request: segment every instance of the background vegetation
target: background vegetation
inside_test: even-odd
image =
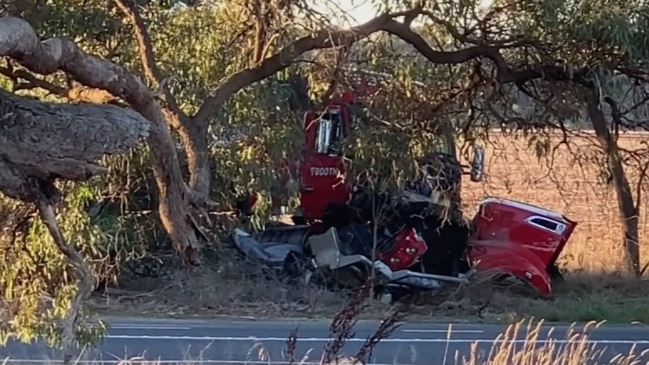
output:
[[[144,80],[160,101],[166,127],[172,131],[182,177],[195,195],[174,201],[158,192],[181,189],[154,172],[165,161],[158,140],[151,138],[127,155],[105,157],[108,175],[85,182],[61,182],[65,200],[57,219],[68,241],[82,253],[93,274],[98,291],[91,304],[104,310],[158,311],[228,313],[237,307],[263,315],[280,313],[326,314],[331,304],[340,305],[338,295],[311,288],[289,289],[256,275],[255,268],[242,268],[220,239],[234,224],[227,215],[238,195],[253,190],[261,197],[256,219],[261,223],[270,217],[271,193],[288,206],[295,204],[298,185],[294,159],[300,152],[302,110],[325,102],[334,90],[354,87],[355,68],[379,73],[380,92],[364,94],[367,119],[349,143],[357,158],[349,164],[352,172],[385,167],[407,173],[415,157],[439,138],[432,132],[437,124],[451,122],[457,127],[461,151],[476,142],[488,145],[486,182],[463,187],[468,215],[478,199],[489,194],[503,195],[560,210],[582,223],[561,260],[569,271],[606,273],[609,281],[575,276],[554,304],[536,303],[515,306],[504,297],[494,301],[493,313],[523,316],[533,311],[561,320],[592,320],[618,313],[618,320],[647,319],[638,298],[647,261],[640,253],[644,225],[647,154],[646,138],[628,132],[646,129],[647,69],[649,6],[642,1],[495,0],[488,8],[473,0],[440,1],[424,6],[414,1],[383,1],[376,4],[385,14],[348,32],[330,21],[341,16],[317,11],[309,1],[241,0],[205,2],[62,0],[4,1],[2,13],[25,18],[41,38],[69,37],[83,50],[120,65]],[[4,222],[0,283],[3,337],[18,334],[23,341],[40,336],[59,342],[57,321],[69,310],[78,285],[70,265],[28,205],[2,197],[0,215]],[[17,55],[7,54],[0,67],[2,87],[15,93],[60,102],[79,101],[85,95],[78,80],[61,71],[40,75]],[[195,205],[209,206],[211,222],[199,218],[201,235],[180,224],[182,216],[195,216]],[[575,307],[585,299],[599,303],[597,310],[563,312],[556,308]],[[428,315],[439,309],[433,300],[417,312]],[[160,298],[157,291],[179,290],[179,297]],[[117,103],[136,104],[113,95],[108,102]],[[181,261],[199,266],[191,271],[182,269]],[[157,209],[165,204],[184,211]]]

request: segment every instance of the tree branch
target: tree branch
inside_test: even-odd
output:
[[[67,96],[67,89],[51,83],[45,80],[40,79],[36,77],[32,74],[26,71],[22,70],[13,70],[9,68],[5,67],[0,67],[0,74],[1,74],[15,81],[22,79],[26,81],[26,85],[21,89],[25,89],[40,88],[46,90],[53,94],[65,97]]]
[[[184,142],[190,166],[190,184],[192,188],[197,188],[197,183],[201,180],[196,174],[197,166],[193,166],[197,154],[207,151],[192,151],[189,147],[199,139],[207,139],[196,121],[191,120],[181,109],[167,85],[168,78],[164,78],[162,71],[157,66],[151,38],[144,20],[136,8],[136,4],[127,3],[127,0],[114,0],[114,2],[123,13],[133,27],[138,44],[140,59],[149,82],[158,84],[159,92],[163,94],[166,105],[164,112],[167,122],[178,131]],[[209,199],[206,191],[202,194],[187,193],[194,207],[201,211],[209,221],[208,215],[205,208],[215,208],[219,204]],[[200,122],[206,125],[207,120]]]
[[[0,120],[3,127],[0,136],[0,155],[4,162],[15,166],[26,176],[46,180],[52,178],[82,181],[108,170],[96,163],[102,156],[125,152],[137,146],[138,142],[149,135],[150,123],[140,114],[130,109],[90,104],[44,103],[27,97],[14,95],[0,88]],[[15,190],[1,183],[13,179],[0,170],[0,190],[17,199],[28,200],[29,191],[22,189]]]
[[[408,11],[396,14],[383,14],[361,25],[344,30],[334,31],[322,30],[315,35],[303,37],[283,48],[277,53],[261,62],[257,67],[244,69],[226,78],[220,85],[203,103],[199,110],[192,118],[196,122],[202,122],[214,115],[224,102],[241,89],[276,73],[288,67],[301,55],[312,50],[330,48],[340,46],[350,46],[357,41],[363,39],[376,32],[382,31],[395,35],[411,45],[432,63],[437,64],[458,64],[479,58],[485,58],[492,61],[497,71],[497,81],[502,84],[516,82],[523,83],[535,79],[542,79],[550,81],[576,81],[581,82],[590,71],[589,67],[575,70],[564,67],[554,66],[542,66],[517,70],[512,70],[499,50],[506,45],[496,46],[483,44],[469,47],[455,51],[436,51],[418,34],[407,25],[396,21],[395,17],[410,13]]]
[[[183,180],[175,144],[166,123],[165,115],[153,92],[136,76],[116,64],[86,53],[70,40],[63,38],[52,38],[41,41],[29,23],[19,18],[3,16],[0,20],[0,56],[9,56],[31,71],[46,75],[62,70],[87,87],[105,90],[115,96],[123,99],[142,115],[151,122],[149,142],[155,175],[160,194],[159,213],[162,222],[177,250],[191,263],[198,263],[199,229],[191,224],[193,211],[191,204],[198,203],[191,200],[194,196],[185,194],[187,187]]]
[[[161,93],[163,93],[165,101],[169,109],[178,119],[171,118],[170,122],[177,128],[180,127],[178,123],[188,122],[188,117],[180,108],[175,98],[170,91],[165,81],[166,79],[160,69],[157,67],[156,60],[151,38],[144,20],[133,4],[128,4],[123,0],[114,0],[114,2],[131,24],[133,26],[136,39],[138,43],[140,60],[144,70],[145,74],[149,81],[157,83]]]
[[[64,363],[69,363],[73,355],[73,351],[76,344],[75,330],[78,323],[80,313],[84,304],[91,294],[93,287],[93,276],[82,255],[71,245],[66,241],[57,223],[53,206],[47,203],[45,199],[38,201],[38,207],[41,219],[47,228],[55,243],[60,252],[69,260],[74,270],[77,281],[77,291],[73,299],[69,310],[66,314],[62,321],[62,343],[63,347]]]
[[[111,94],[104,90],[82,86],[65,88],[52,83],[46,80],[41,79],[35,76],[31,73],[24,70],[12,70],[6,67],[0,67],[0,74],[1,74],[13,80],[23,79],[27,82],[18,85],[14,90],[27,90],[37,88],[45,90],[52,94],[67,98],[74,102],[80,102],[98,104],[111,104],[121,106],[127,106],[120,102]]]

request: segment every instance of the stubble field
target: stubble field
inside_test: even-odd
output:
[[[568,146],[562,145],[554,149],[564,138],[559,135],[550,137],[550,155],[539,159],[534,145],[530,146],[529,138],[508,136],[494,133],[485,146],[485,180],[479,183],[466,182],[463,187],[463,196],[466,210],[472,213],[483,196],[500,196],[539,205],[561,212],[579,224],[561,258],[562,266],[573,271],[615,273],[623,270],[622,227],[618,212],[616,196],[613,186],[607,183],[602,171],[601,161],[596,160],[598,148],[593,133],[581,132],[579,136],[570,138]],[[647,186],[645,181],[641,187],[639,223],[641,251],[648,246],[645,241],[649,212],[646,207],[649,200],[645,193]],[[632,151],[647,149],[648,134],[622,134],[618,142],[622,149]],[[625,166],[635,199],[640,176],[635,168],[638,164],[634,161]],[[647,255],[643,255],[643,265],[648,261]]]

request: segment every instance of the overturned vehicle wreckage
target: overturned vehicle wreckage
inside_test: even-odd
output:
[[[546,297],[552,292],[552,281],[561,278],[555,262],[577,224],[560,214],[542,208],[516,201],[491,197],[482,200],[476,215],[467,222],[444,222],[433,212],[404,216],[400,214],[422,208],[421,196],[405,193],[399,206],[392,208],[395,214],[376,225],[372,222],[354,220],[341,226],[326,222],[308,225],[289,225],[269,228],[255,235],[236,228],[233,239],[236,245],[248,258],[291,275],[299,275],[308,278],[315,272],[323,273],[343,286],[354,287],[362,284],[372,276],[375,284],[383,293],[400,294],[437,289],[444,285],[466,283],[473,271],[494,273],[493,278],[505,276],[512,277],[530,285],[539,296]],[[336,211],[340,218],[344,213],[340,206]]]
[[[352,121],[346,102],[334,103],[323,113],[307,113],[304,120],[306,153],[300,164],[301,192],[301,214],[293,216],[294,225],[273,226],[254,234],[238,229],[232,234],[236,246],[247,258],[292,274],[309,276],[315,273],[324,273],[341,285],[356,286],[374,277],[376,286],[391,294],[435,289],[448,284],[458,285],[470,280],[472,272],[489,272],[494,278],[511,277],[526,283],[540,296],[547,297],[552,293],[552,281],[561,278],[555,262],[578,224],[562,214],[526,203],[495,197],[486,197],[479,205],[475,216],[469,219],[464,216],[460,208],[461,175],[470,175],[472,181],[481,181],[484,168],[484,150],[477,146],[470,166],[460,165],[452,133],[446,130],[439,133],[444,141],[439,149],[420,161],[422,177],[402,191],[378,195],[367,188],[344,181],[344,167],[340,151],[335,148],[341,139],[348,135]]]

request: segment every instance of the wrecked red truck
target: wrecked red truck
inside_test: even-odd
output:
[[[371,276],[384,294],[407,293],[420,290],[434,290],[446,284],[456,285],[469,281],[473,272],[491,272],[495,277],[511,277],[529,285],[539,296],[546,297],[551,294],[553,281],[562,278],[555,263],[578,223],[558,212],[505,198],[487,197],[479,204],[476,215],[468,219],[461,211],[461,195],[462,175],[469,175],[473,182],[482,181],[484,166],[484,149],[476,147],[470,166],[460,164],[450,126],[441,124],[438,134],[443,142],[438,149],[419,162],[423,177],[411,180],[403,191],[378,193],[358,182],[346,181],[341,142],[353,132],[357,119],[354,115],[358,101],[353,93],[345,93],[329,103],[325,110],[306,112],[304,119],[305,138],[303,155],[300,164],[300,210],[293,218],[294,225],[275,225],[255,234],[236,229],[233,236],[236,247],[248,258],[293,274],[310,277],[317,272],[326,272],[328,277],[339,284],[350,286],[362,284]],[[375,214],[377,205],[382,207],[380,215]]]

